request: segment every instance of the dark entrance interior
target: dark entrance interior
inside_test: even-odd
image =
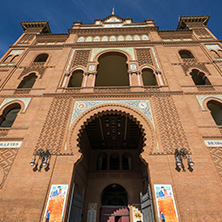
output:
[[[147,164],[141,160],[140,155],[143,149],[145,139],[143,129],[139,122],[129,114],[119,111],[112,110],[99,113],[91,117],[82,127],[78,136],[79,145],[82,155],[82,157],[74,167],[73,183],[76,188],[72,197],[73,201],[77,205],[72,207],[71,212],[76,212],[79,216],[78,220],[71,219],[68,221],[83,222],[87,221],[106,222],[129,222],[132,208],[132,206],[137,206],[143,213],[152,215],[152,205],[151,196],[148,192],[149,181]],[[152,219],[147,221],[153,221]]]
[[[129,222],[129,218],[128,199],[128,195],[125,189],[121,186],[117,184],[111,184],[104,189],[102,193],[101,202],[100,218],[100,222],[114,221],[121,222]]]

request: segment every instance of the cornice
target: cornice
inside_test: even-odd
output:
[[[161,92],[159,91],[157,92],[126,92],[122,93],[118,92],[111,92],[105,93],[107,92],[95,93],[96,92],[90,93],[44,93],[40,95],[20,94],[19,95],[20,98],[48,98],[46,97],[51,98],[59,96],[60,97],[72,97],[75,99],[105,99],[109,98],[111,100],[115,98],[120,98],[118,99],[125,98],[130,98],[128,99],[137,98],[142,98],[164,96],[171,96],[192,95],[222,95],[222,91],[202,91],[194,92],[174,91],[165,91]],[[17,98],[19,94],[7,94],[9,95],[3,94],[5,95],[0,95],[0,98]]]
[[[154,31],[158,31],[158,27],[148,27],[150,26],[144,27],[137,27],[123,26],[125,27],[111,28],[105,28],[91,29],[93,28],[86,29],[88,28],[82,29],[68,29],[69,34],[80,34],[82,35],[90,33],[95,33],[95,35],[98,35],[102,33],[113,33],[111,34],[118,33],[129,33],[134,32],[132,33],[141,32]]]
[[[143,47],[158,45],[173,46],[192,45],[196,45],[204,43],[205,44],[212,44],[219,43],[222,41],[220,40],[211,40],[205,41],[201,40],[191,41],[179,41],[171,42],[155,41],[145,40],[137,41],[131,40],[133,41],[125,41],[119,42],[121,41],[111,42],[112,41],[106,42],[82,42],[80,43],[78,42],[70,44],[56,45],[36,45],[22,46],[14,45],[8,47],[12,49],[18,48],[19,49],[24,48],[35,49],[41,48],[39,49],[48,48],[46,49],[53,48],[68,48],[66,47],[75,48],[90,48],[115,47]]]

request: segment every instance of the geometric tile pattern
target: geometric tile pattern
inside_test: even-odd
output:
[[[138,61],[139,66],[143,65],[144,64],[149,64],[153,65],[152,57],[151,56],[150,50],[149,48],[145,48],[143,49],[136,49],[136,50]]]
[[[49,150],[51,154],[57,154],[59,151],[61,147],[65,132],[70,111],[71,105],[71,101],[72,101],[71,97],[55,97],[53,100],[51,105],[47,116],[43,127],[35,150],[41,149],[45,150],[47,149]]]
[[[153,97],[154,113],[155,111],[154,115],[157,121],[158,127],[160,132],[160,136],[164,151],[168,154],[174,154],[175,150],[176,149],[187,148],[185,149],[190,150],[186,136],[181,122],[175,105],[172,97],[167,95],[165,96],[157,96]]]
[[[87,65],[89,56],[90,50],[77,50],[75,53],[73,62],[71,67],[78,66],[80,65],[86,67]]]
[[[222,149],[220,148],[209,148],[210,153],[213,161],[218,172],[222,180]]]
[[[6,149],[0,149],[0,179],[0,189],[2,188],[12,165],[18,151],[18,149],[8,148],[4,148]],[[1,175],[2,171],[3,173],[3,175]]]

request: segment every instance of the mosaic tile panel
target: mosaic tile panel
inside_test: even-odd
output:
[[[143,113],[152,123],[153,127],[155,128],[154,124],[153,117],[149,100],[99,100],[97,101],[76,101],[74,104],[74,106],[71,120],[70,125],[71,126],[77,117],[83,113],[85,111],[97,105],[109,103],[116,103],[128,105],[133,107],[137,109]]]

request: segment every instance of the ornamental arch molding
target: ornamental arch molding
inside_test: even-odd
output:
[[[81,152],[80,144],[81,136],[84,130],[88,123],[94,119],[106,114],[116,114],[126,116],[136,122],[138,126],[141,130],[143,139],[143,145],[141,155],[142,159],[147,160],[148,155],[150,154],[157,145],[157,140],[155,134],[154,128],[151,122],[143,113],[136,109],[127,105],[123,104],[117,104],[103,104],[92,107],[84,112],[79,116],[75,120],[71,126],[68,134],[65,153],[69,153],[75,156],[75,155],[79,156]]]
[[[202,110],[203,111],[204,111],[208,110],[207,106],[207,102],[211,100],[214,100],[219,102],[222,103],[222,95],[196,95],[196,97]]]
[[[93,62],[94,60],[97,64],[98,62],[98,60],[101,55],[104,54],[112,52],[120,53],[125,55],[127,59],[127,63],[131,60],[135,60],[135,54],[133,48],[103,48],[99,49],[93,49],[91,55],[90,61]]]
[[[26,110],[31,100],[31,98],[6,98],[6,100],[5,98],[0,106],[1,114],[3,110],[8,106],[12,104],[17,103],[21,106],[21,109],[19,113],[22,112],[20,113],[25,113]]]

